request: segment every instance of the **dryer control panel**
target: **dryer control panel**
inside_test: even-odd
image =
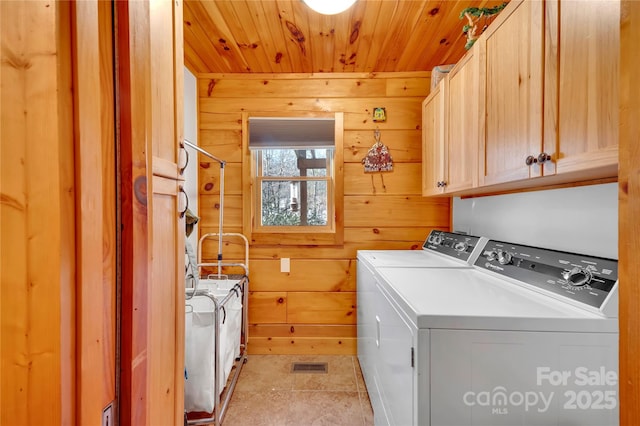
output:
[[[594,308],[602,312],[611,295],[615,292],[618,279],[618,260],[608,259],[533,247],[493,240],[489,240],[474,265],[478,267],[518,281],[552,294],[557,297],[569,299],[575,304]]]
[[[435,230],[432,230],[423,245],[423,249],[429,251],[438,252],[456,258],[460,259],[466,262],[473,262],[475,258],[471,256],[475,253],[476,249],[480,250],[482,240],[486,241],[486,238]]]

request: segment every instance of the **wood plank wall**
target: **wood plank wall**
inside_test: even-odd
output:
[[[242,232],[242,160],[241,113],[290,111],[303,112],[317,111],[344,112],[344,244],[339,246],[310,247],[298,246],[250,246],[249,354],[356,354],[356,254],[358,249],[418,249],[431,228],[450,229],[450,200],[421,197],[421,102],[429,92],[430,74],[425,72],[416,73],[291,75],[199,74],[198,78],[199,114],[199,144],[209,152],[229,162],[225,169],[224,232]],[[220,203],[219,165],[199,156],[199,179],[200,233],[217,232]],[[365,174],[361,160],[374,142],[374,130],[380,128],[382,142],[387,145],[394,160],[394,171],[383,174]],[[230,241],[224,245],[223,254],[225,260],[242,258],[242,247]],[[203,243],[203,261],[214,262],[217,256],[217,242]],[[372,114],[374,107],[386,107],[387,122],[373,123]],[[291,258],[291,273],[280,273],[280,258]]]
[[[74,158],[71,83],[71,4],[66,2],[0,2],[0,24],[2,44],[0,80],[1,84],[1,222],[0,290],[1,334],[1,387],[0,424],[13,425],[75,424],[76,417],[75,274],[75,211]]]

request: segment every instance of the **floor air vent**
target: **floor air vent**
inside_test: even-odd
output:
[[[295,361],[292,365],[291,373],[313,373],[326,374],[328,371],[328,364],[326,363],[297,362],[296,362]]]

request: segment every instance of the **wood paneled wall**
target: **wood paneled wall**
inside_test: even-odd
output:
[[[1,289],[2,351],[0,425],[46,425],[101,424],[103,407],[115,399],[115,158],[111,3],[94,1],[73,2],[0,2],[2,39],[1,98],[1,223]]]
[[[75,419],[75,306],[74,158],[71,86],[71,64],[70,3],[0,2],[2,48],[1,83],[1,262],[1,389],[0,424],[73,424]]]
[[[339,246],[308,247],[302,246],[250,246],[249,353],[290,354],[356,354],[356,254],[359,249],[418,249],[431,228],[450,229],[450,199],[421,198],[421,102],[429,92],[430,74],[422,71],[417,73],[289,75],[198,74],[199,116],[199,143],[206,150],[228,162],[225,169],[224,232],[242,232],[242,157],[241,112],[344,112],[344,244]],[[200,233],[217,232],[220,203],[219,166],[201,156],[199,172]],[[375,141],[373,130],[380,128],[382,142],[387,145],[394,160],[394,171],[383,174],[365,174],[361,161]],[[223,248],[224,259],[242,259],[243,247],[230,241]],[[203,261],[214,262],[217,255],[217,242],[211,241],[203,244]],[[371,121],[374,107],[386,107],[387,121],[379,124]],[[290,273],[280,273],[280,258],[291,258]]]

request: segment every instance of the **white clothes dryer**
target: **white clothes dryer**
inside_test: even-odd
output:
[[[364,310],[373,316],[374,327],[368,364],[375,366],[371,374],[364,374],[367,388],[382,408],[374,406],[375,425],[492,425],[618,425],[618,380],[617,261],[489,240],[474,264],[474,269],[374,267],[364,260],[358,263],[358,290],[369,293],[364,299],[373,304]]]
[[[486,238],[436,230],[431,230],[424,243],[421,250],[358,250],[358,258],[365,260],[374,267],[406,267],[471,268],[486,242]]]

